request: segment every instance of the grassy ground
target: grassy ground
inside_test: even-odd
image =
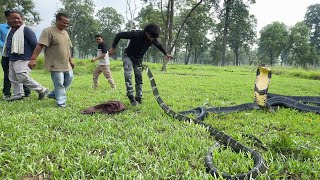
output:
[[[100,75],[100,88],[92,90],[92,77],[91,73],[94,65],[86,61],[78,60],[74,80],[68,93],[67,108],[63,109],[56,108],[54,100],[48,99],[37,101],[37,94],[33,91],[31,97],[18,102],[10,102],[1,101],[0,106],[0,179],[31,179],[36,178],[59,179],[212,179],[211,175],[206,173],[204,163],[204,157],[209,147],[213,145],[214,141],[202,127],[180,122],[166,115],[157,104],[154,99],[146,74],[144,74],[144,103],[136,107],[130,106],[125,94],[125,88],[121,61],[112,61],[112,72],[117,85],[117,90],[113,92],[105,79]],[[270,168],[266,174],[262,175],[257,179],[320,179],[320,163],[320,116],[312,113],[300,113],[295,110],[280,108],[277,112],[251,111],[230,114],[222,116],[212,114],[204,121],[230,135],[244,144],[260,152]],[[169,65],[167,73],[159,72],[161,64],[149,64],[156,80],[160,94],[165,102],[175,111],[181,111],[204,105],[208,107],[219,106],[230,106],[249,102],[253,102],[253,90],[255,78],[255,67],[228,67]],[[294,69],[276,68],[268,92],[289,95],[302,95],[319,96],[320,81],[314,80],[320,73]],[[221,149],[213,153],[216,166],[223,171],[233,174],[245,172],[252,166],[253,162],[243,154],[235,154],[229,149]],[[109,100],[119,100],[127,104],[127,110],[119,114],[113,115],[96,114],[92,115],[82,115],[79,111]],[[31,76],[46,87],[53,88],[49,73],[42,70],[34,70]],[[267,151],[254,146],[254,142],[244,134],[251,134],[260,138],[270,150]],[[299,77],[295,75],[298,71]]]

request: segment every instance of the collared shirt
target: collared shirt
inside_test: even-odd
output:
[[[5,39],[10,28],[10,26],[6,23],[4,24],[0,24],[0,49],[1,51],[4,46],[5,40]]]
[[[145,32],[145,31],[138,30],[138,31],[125,32],[121,32],[117,34],[113,42],[112,47],[115,48],[120,39],[130,39],[130,42],[128,46],[125,51],[125,52],[130,59],[135,63],[141,63],[144,55],[148,49],[151,45],[155,45],[165,56],[167,54],[166,50],[163,47],[158,41],[156,38],[151,41],[147,39]]]

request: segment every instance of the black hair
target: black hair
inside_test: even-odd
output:
[[[11,10],[6,10],[4,13],[5,16],[8,17],[9,17]]]
[[[9,10],[7,11],[6,11],[8,16],[6,17],[8,17],[13,13],[19,14],[21,17],[22,19],[23,17],[23,16],[21,12],[16,10]]]
[[[67,14],[63,13],[59,12],[61,13],[58,13],[56,16],[56,21],[59,20],[61,20],[61,17],[69,18]]]
[[[95,37],[95,38],[99,37],[103,38],[104,37],[100,34],[96,34]]]
[[[160,34],[160,27],[157,25],[153,23],[150,24],[149,23],[146,27],[145,25],[144,31],[149,34],[150,34],[150,36],[154,38],[158,38]]]

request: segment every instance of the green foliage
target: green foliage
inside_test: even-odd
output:
[[[104,36],[104,40],[110,48],[116,33],[118,33],[121,29],[121,25],[122,25],[124,21],[124,17],[120,14],[113,8],[109,7],[104,7],[97,12],[96,16],[98,19],[99,28],[99,32]]]
[[[96,44],[93,37],[97,34],[98,30],[98,24],[95,20],[93,16],[94,12],[94,4],[92,0],[76,0],[78,1],[70,0],[61,0],[63,7],[58,10],[58,12],[63,12],[68,14],[70,22],[69,21],[69,26],[67,30],[74,46],[74,50],[77,50],[78,55],[83,58],[96,53]]]
[[[147,75],[143,74],[144,86],[143,92],[144,96],[143,104],[136,107],[131,106],[126,96],[122,65],[121,61],[111,61],[112,76],[117,84],[117,91],[112,91],[106,79],[101,75],[99,81],[101,86],[97,89],[92,89],[92,70],[96,64],[92,63],[85,59],[76,59],[75,76],[72,85],[67,93],[68,98],[66,109],[60,109],[55,106],[55,101],[51,99],[37,100],[37,94],[33,91],[30,97],[18,102],[0,102],[0,179],[40,179],[44,177],[51,179],[212,179],[211,175],[206,173],[203,159],[209,147],[213,145],[215,141],[211,138],[204,128],[175,120],[164,113],[154,99]],[[320,157],[320,126],[319,115],[308,113],[302,113],[291,109],[279,108],[276,112],[258,111],[251,111],[235,113],[219,116],[211,113],[204,121],[225,132],[246,145],[253,148],[261,153],[269,166],[268,172],[257,179],[319,179],[320,167],[319,163]],[[230,106],[244,103],[253,102],[253,86],[255,79],[255,72],[253,67],[246,66],[238,67],[232,67],[169,65],[170,73],[164,73],[160,71],[161,65],[148,63],[157,83],[160,94],[165,102],[175,111],[182,111],[203,105],[207,107],[220,106]],[[292,76],[292,73],[306,74],[310,71],[299,69],[276,68],[276,72],[284,72],[279,74],[274,72],[268,92],[290,95],[304,95],[319,96],[320,81]],[[222,148],[214,151],[214,163],[219,169],[232,174],[245,172],[252,167],[253,161],[245,153],[236,154],[228,148]],[[109,100],[119,100],[126,104],[127,109],[119,114],[111,115],[96,114],[90,115],[82,115],[79,111]],[[53,88],[49,72],[41,70],[33,70],[30,75],[38,82],[51,89]],[[247,138],[243,134],[252,134],[261,139],[270,150],[265,151],[255,146],[253,141]],[[320,75],[317,71],[311,72]]]
[[[311,52],[312,47],[309,42],[311,32],[310,31],[304,22],[300,22],[290,29],[291,30],[290,37],[290,44],[292,52],[291,64],[295,65],[297,64],[302,66],[305,67],[309,64],[311,64],[315,65],[317,64],[313,64],[314,60],[312,56],[312,50]]]
[[[305,15],[305,19],[304,20],[307,25],[313,33],[311,37],[311,45],[316,47],[319,53],[320,49],[320,18],[319,20],[320,14],[320,4],[315,4],[310,6],[309,6]]]
[[[268,64],[273,65],[277,63],[277,59],[280,55],[280,53],[286,49],[289,45],[288,43],[289,39],[289,34],[286,25],[283,23],[277,22],[273,22],[273,23],[266,26],[260,31],[260,39],[258,44],[260,57],[261,57],[263,62],[268,62]]]
[[[274,74],[289,77],[301,78],[315,80],[320,80],[320,74],[317,69],[312,68],[305,70],[307,69],[295,68],[289,68],[283,67],[285,68],[278,67],[274,67],[273,72]]]
[[[0,0],[0,22],[6,22],[5,17],[3,16],[5,11],[9,9],[14,9],[19,11],[23,14],[25,23],[30,26],[33,25],[38,24],[40,21],[39,13],[35,11],[35,5],[33,1],[29,0],[23,0],[25,1],[17,0],[9,0],[11,1],[5,0]]]
[[[186,45],[186,56],[184,62],[184,64],[195,63],[199,63],[200,60],[201,62],[201,57],[208,48],[208,44],[209,40],[206,36],[211,26],[214,26],[213,21],[210,17],[210,6],[207,6],[207,4],[200,4],[194,11],[190,16],[183,29],[181,42]],[[187,15],[186,15],[191,10],[187,9],[182,11],[181,12],[181,19],[184,20]]]
[[[256,18],[252,15],[249,14],[249,6],[244,3],[245,2],[240,1],[236,1],[234,4],[230,14],[229,20],[229,24],[227,40],[230,48],[232,49],[235,55],[235,65],[240,65],[239,58],[240,50],[251,45],[255,42],[256,34],[255,29],[257,22]]]

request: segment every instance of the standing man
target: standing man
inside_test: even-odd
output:
[[[160,27],[154,23],[148,25],[142,30],[127,32],[121,32],[117,34],[113,42],[112,47],[109,51],[109,55],[113,55],[116,51],[115,49],[120,39],[129,39],[130,41],[129,45],[125,50],[125,54],[123,58],[124,75],[125,79],[127,95],[132,105],[135,106],[142,103],[142,75],[141,73],[143,56],[151,45],[155,45],[165,56],[165,58],[172,59],[173,57],[169,54],[166,51],[163,47],[158,41],[157,39],[160,33]],[[134,92],[132,82],[132,68],[135,76],[135,84],[136,96],[134,96]]]
[[[4,56],[4,52],[3,52],[5,40],[10,28],[9,23],[8,25],[9,19],[9,15],[10,11],[8,10],[4,12],[5,18],[6,16],[7,23],[1,24],[0,25],[0,51],[2,52],[2,56],[1,63],[4,75],[3,84],[3,95],[4,93],[3,99],[6,100],[10,98],[11,96],[11,90],[10,92],[11,87],[11,83],[9,79],[9,58],[8,56]],[[27,87],[23,86],[24,90],[24,96],[27,97],[30,95],[30,91]]]
[[[29,67],[32,69],[36,64],[36,59],[44,47],[44,52],[45,66],[47,70],[51,72],[51,76],[54,86],[54,90],[47,96],[56,100],[57,106],[62,108],[66,107],[66,99],[67,101],[66,91],[71,84],[73,77],[73,71],[74,65],[72,61],[71,54],[71,50],[72,44],[69,36],[66,30],[69,24],[69,19],[67,15],[63,13],[58,13],[56,16],[56,21],[55,25],[49,27],[43,30],[37,45],[32,55],[31,60],[29,63]]]
[[[98,34],[95,37],[96,40],[98,45],[97,57],[94,58],[90,61],[93,62],[99,60],[99,62],[96,68],[93,73],[93,88],[97,88],[99,84],[98,82],[98,78],[101,73],[103,73],[105,77],[108,81],[110,84],[112,89],[116,89],[116,85],[112,77],[110,67],[110,62],[108,53],[108,49],[106,43],[104,43],[102,35]]]
[[[23,17],[21,13],[17,11],[9,11],[9,23],[11,28],[7,36],[3,51],[5,56],[9,56],[9,78],[11,82],[13,90],[13,97],[6,101],[12,101],[24,99],[23,84],[30,89],[36,91],[39,95],[38,99],[40,100],[44,98],[49,92],[49,90],[41,85],[30,77],[29,74],[31,70],[28,66],[31,56],[36,46],[37,42],[36,36],[34,32],[29,28],[24,25],[23,21]]]

